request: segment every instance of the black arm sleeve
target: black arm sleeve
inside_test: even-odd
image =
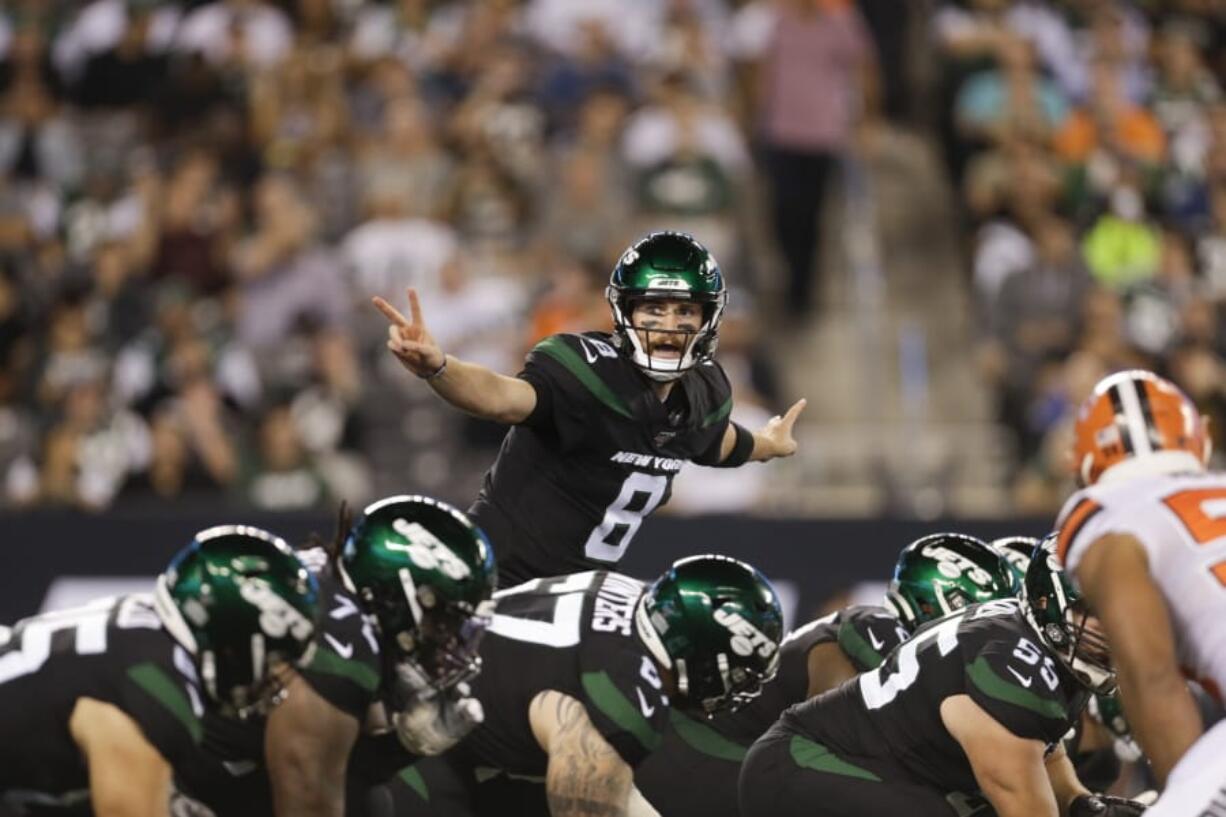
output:
[[[736,434],[736,441],[733,449],[728,456],[721,461],[713,463],[714,467],[727,468],[733,468],[741,466],[748,462],[753,450],[754,442],[753,433],[733,421],[731,425]],[[722,445],[722,434],[717,445]]]

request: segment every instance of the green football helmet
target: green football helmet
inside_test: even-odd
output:
[[[478,645],[492,618],[496,570],[492,546],[484,533],[454,506],[427,497],[402,495],[385,498],[368,506],[350,529],[341,549],[338,569],[346,586],[376,619],[385,650],[398,671],[410,673],[410,686],[445,690],[479,673]]]
[[[627,249],[613,270],[606,294],[612,312],[614,327],[614,344],[650,378],[660,381],[675,380],[694,366],[711,358],[717,347],[718,331],[727,300],[725,285],[718,263],[706,248],[686,233],[663,231],[649,234]],[[693,301],[702,305],[702,323],[697,331],[681,330],[643,330],[655,335],[676,335],[673,340],[679,354],[677,358],[665,358],[649,353],[633,325],[632,316],[636,303],[649,299]]]
[[[1098,631],[1087,626],[1091,614],[1080,593],[1068,579],[1055,555],[1054,537],[1050,536],[1042,542],[1031,562],[1025,576],[1021,598],[1023,612],[1041,639],[1080,682],[1095,693],[1109,694],[1116,689],[1116,679],[1106,638]]]
[[[1003,556],[978,538],[956,533],[938,533],[923,537],[905,547],[900,554],[884,601],[908,631],[914,632],[920,625],[972,604],[1010,597],[1014,594],[1014,582],[1009,565]]]
[[[1008,562],[1014,577],[1016,589],[1020,593],[1024,580],[1025,574],[1035,551],[1040,546],[1040,540],[1034,537],[1022,536],[1010,536],[996,539],[988,543],[995,549],[1003,555]]]
[[[308,663],[313,653],[319,592],[314,578],[282,539],[260,528],[230,525],[207,529],[197,534],[189,545],[177,554],[156,582],[155,609],[170,635],[194,657],[205,691],[225,715],[242,719],[264,713],[284,696],[275,668],[281,662],[299,667]]]
[[[766,577],[749,565],[726,556],[706,555],[681,559],[647,588],[636,610],[636,629],[657,662],[673,673],[677,687],[673,697],[681,708],[709,715],[724,709],[737,709],[753,699],[778,670],[780,641],[783,635],[782,610],[776,593]]]

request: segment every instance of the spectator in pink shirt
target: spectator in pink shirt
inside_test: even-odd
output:
[[[858,10],[847,0],[781,0],[773,6],[774,24],[761,55],[758,107],[761,137],[772,199],[774,231],[788,270],[787,308],[797,317],[808,312],[817,274],[813,268],[819,257],[818,245],[822,198],[839,156],[848,149],[864,102],[867,78],[874,63],[871,41]]]

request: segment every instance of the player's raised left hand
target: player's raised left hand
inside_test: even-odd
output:
[[[783,416],[773,416],[757,434],[759,445],[765,444],[765,450],[754,452],[756,458],[766,459],[790,456],[796,452],[798,445],[793,436],[793,428],[797,419],[807,404],[807,400],[803,398],[792,405]]]

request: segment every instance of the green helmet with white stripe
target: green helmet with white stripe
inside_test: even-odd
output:
[[[922,624],[972,604],[1009,597],[1014,594],[1015,586],[1010,566],[1004,557],[981,539],[957,533],[938,533],[920,538],[902,550],[887,592],[886,603],[908,631],[913,632]]]
[[[411,670],[417,683],[444,690],[479,673],[480,663],[476,650],[492,616],[496,571],[492,546],[484,533],[459,510],[446,503],[421,495],[388,497],[369,505],[350,529],[340,552],[339,567],[344,584],[376,619],[384,648],[395,665]]]
[[[279,663],[300,666],[308,663],[313,652],[318,595],[316,581],[283,540],[260,528],[229,525],[202,530],[172,561],[156,582],[155,609],[168,632],[195,659],[206,694],[219,705],[222,713],[242,719],[264,712],[284,696],[276,668]]]

